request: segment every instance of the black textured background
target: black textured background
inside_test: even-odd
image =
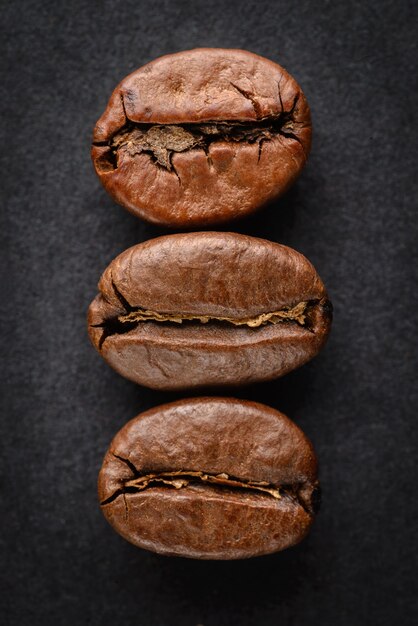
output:
[[[2,470],[0,622],[9,625],[187,625],[380,626],[417,623],[413,568],[416,555],[417,493],[413,473],[416,450],[416,380],[417,238],[417,3],[410,1],[176,1],[2,1],[1,69],[1,211],[2,395],[3,415],[0,422]],[[335,324],[327,347],[316,360],[281,380],[240,390],[235,395],[268,403],[294,418],[312,439],[319,455],[324,496],[323,509],[307,541],[284,553],[243,562],[198,562],[160,557],[132,547],[113,532],[102,517],[96,499],[96,478],[105,450],[116,431],[136,413],[180,395],[151,392],[121,378],[103,362],[89,343],[84,320],[100,274],[114,256],[133,244],[167,231],[144,224],[114,204],[102,189],[90,163],[89,146],[92,129],[116,83],[129,72],[161,54],[199,46],[240,47],[259,53],[285,66],[301,84],[313,111],[314,143],[308,165],[294,188],[272,208],[228,228],[291,245],[311,258],[328,287],[335,306]]]

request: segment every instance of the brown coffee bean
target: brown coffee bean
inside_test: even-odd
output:
[[[159,58],[130,74],[115,89],[104,113],[96,124],[93,137],[92,158],[97,173],[106,189],[115,200],[135,214],[152,222],[180,227],[218,223],[248,214],[276,198],[288,189],[302,170],[310,150],[311,126],[309,107],[299,85],[282,67],[258,55],[241,50],[197,49]]]
[[[105,457],[99,476],[99,498],[104,515],[117,532],[137,546],[163,554],[203,559],[238,559],[275,552],[294,545],[304,538],[313,522],[318,495],[317,462],[312,445],[300,429],[283,414],[261,404],[227,398],[196,398],[167,404],[143,413],[132,420],[116,435]]]
[[[211,385],[239,384],[272,379],[283,375],[314,357],[324,344],[331,324],[331,308],[324,285],[308,260],[295,250],[269,241],[231,233],[204,232],[164,236],[135,246],[120,254],[107,268],[98,284],[100,292],[90,306],[88,319],[90,339],[108,363],[122,375],[140,384],[157,389],[177,389]]]

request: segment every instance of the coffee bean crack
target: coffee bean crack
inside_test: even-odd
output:
[[[126,507],[126,494],[137,493],[155,487],[167,487],[178,491],[190,485],[203,484],[232,490],[257,492],[277,500],[287,496],[304,508],[305,511],[312,515],[316,512],[318,489],[317,485],[313,485],[309,502],[301,493],[306,485],[285,485],[277,486],[264,481],[243,480],[225,473],[211,474],[203,471],[187,470],[166,471],[162,472],[141,474],[129,459],[114,454],[114,457],[125,463],[132,472],[133,477],[125,481],[122,486],[106,499],[100,502],[101,507],[111,503],[120,496],[124,497]]]
[[[143,153],[148,154],[154,164],[178,175],[173,165],[172,159],[175,154],[197,149],[203,149],[210,165],[209,147],[212,143],[221,141],[231,143],[246,143],[258,145],[258,161],[260,160],[263,143],[280,136],[297,141],[303,148],[303,144],[295,132],[295,114],[300,93],[296,95],[290,110],[284,110],[280,92],[280,86],[278,85],[279,98],[282,111],[277,115],[258,119],[254,121],[225,120],[200,123],[168,124],[154,124],[134,122],[127,117],[123,96],[121,98],[126,120],[125,125],[106,142],[93,142],[94,146],[107,146],[110,150],[100,158],[101,169],[117,169],[119,164],[119,154],[123,153],[132,158]],[[253,95],[232,83],[231,86],[252,103],[257,119],[260,115],[260,107]]]
[[[118,316],[117,321],[123,324],[127,323],[151,321],[162,322],[170,322],[180,324],[186,321],[198,321],[206,325],[209,321],[227,322],[236,326],[247,326],[251,328],[256,328],[269,323],[275,324],[286,320],[290,321],[294,321],[303,326],[306,320],[306,309],[309,303],[307,302],[301,302],[292,307],[285,307],[279,310],[250,317],[235,318],[224,316],[189,314],[180,314],[162,313],[140,308],[136,308],[130,312],[123,315]]]
[[[286,306],[276,311],[263,313],[250,317],[237,318],[225,316],[206,315],[181,313],[169,313],[153,311],[139,307],[131,307],[114,286],[116,292],[126,312],[118,316],[106,318],[102,323],[93,325],[93,327],[103,328],[103,332],[99,342],[99,348],[101,348],[105,340],[110,336],[117,334],[126,334],[142,323],[153,322],[168,324],[180,324],[199,323],[203,325],[212,323],[246,327],[255,330],[268,324],[293,323],[311,330],[307,322],[309,313],[318,301],[303,301],[293,306]]]

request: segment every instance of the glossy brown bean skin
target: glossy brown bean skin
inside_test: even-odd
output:
[[[98,121],[93,134],[92,157],[95,169],[105,188],[116,201],[141,218],[162,225],[188,228],[224,222],[250,213],[277,198],[291,186],[304,166],[311,145],[311,122],[308,104],[298,84],[280,65],[245,50],[196,49],[158,58],[124,78],[113,92],[105,111]]]
[[[272,379],[283,375],[313,358],[325,343],[331,325],[331,309],[324,285],[313,267],[304,256],[290,248],[264,240],[231,233],[206,232],[164,236],[135,246],[120,254],[107,268],[99,283],[99,294],[89,306],[88,327],[91,340],[105,360],[122,375],[137,383],[156,389],[173,389],[225,385],[236,385]],[[308,302],[304,324],[289,320],[273,323],[268,322],[256,327],[233,324],[237,320],[251,318],[295,306],[302,302]],[[206,316],[206,322],[188,319],[182,322],[147,320],[129,324],[129,315],[138,310],[156,312],[160,315],[185,317]]]
[[[296,544],[305,537],[314,519],[318,489],[316,456],[310,442],[299,428],[283,414],[262,404],[227,398],[196,398],[167,404],[148,411],[131,420],[114,438],[106,455],[100,472],[98,485],[101,508],[106,518],[118,533],[137,546],[163,554],[203,559],[238,559],[275,552]],[[202,473],[207,477],[223,476],[223,484],[214,485],[206,480],[194,478],[177,488],[169,483],[152,482],[141,491],[129,486],[151,472],[155,476],[184,471]],[[244,488],[249,483],[267,484],[281,493],[275,498],[268,493]],[[245,486],[228,486],[232,478]]]

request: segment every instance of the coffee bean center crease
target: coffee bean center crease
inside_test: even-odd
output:
[[[284,497],[290,499],[295,503],[301,506],[308,514],[313,515],[318,510],[318,485],[312,485],[308,499],[302,494],[305,484],[298,484],[274,485],[264,481],[241,480],[226,473],[210,474],[202,471],[184,470],[168,471],[141,475],[134,469],[134,477],[124,482],[122,486],[107,498],[99,503],[102,507],[112,503],[119,497],[123,497],[127,509],[126,495],[137,493],[157,487],[164,487],[178,491],[189,486],[200,485],[212,486],[217,489],[225,489],[240,492],[255,492],[278,501]],[[115,457],[126,463],[132,471],[134,465],[129,461],[115,454]]]
[[[254,328],[270,323],[275,324],[284,320],[295,321],[301,325],[305,325],[306,316],[305,312],[309,302],[301,302],[292,307],[285,307],[274,312],[264,313],[252,317],[236,318],[226,316],[222,316],[190,314],[179,314],[161,313],[139,308],[117,318],[120,323],[141,322],[149,320],[160,322],[171,322],[181,324],[185,321],[198,321],[205,325],[211,321],[219,321],[228,322],[236,326],[241,326],[245,325]]]
[[[294,323],[311,330],[307,324],[307,318],[311,310],[319,301],[303,301],[293,306],[286,306],[281,309],[271,312],[263,313],[250,317],[237,318],[225,316],[158,312],[138,307],[131,307],[114,285],[115,292],[126,310],[124,314],[114,317],[110,317],[95,326],[104,329],[99,345],[99,349],[108,337],[117,334],[124,334],[132,330],[142,323],[151,322],[170,324],[197,323],[204,324],[215,323],[236,326],[246,326],[251,329],[256,329],[269,324],[288,323]]]
[[[298,100],[300,94],[296,94],[291,108],[285,111],[281,100],[282,111],[277,115],[257,120],[253,122],[232,120],[218,121],[208,121],[204,123],[162,124],[137,123],[132,121],[126,116],[126,124],[106,142],[94,142],[95,146],[109,146],[110,152],[103,158],[112,169],[118,169],[119,153],[125,153],[131,158],[142,153],[148,154],[156,165],[160,166],[169,171],[175,171],[172,161],[173,153],[179,153],[194,149],[203,149],[210,161],[208,150],[211,143],[218,141],[241,143],[258,144],[258,161],[261,156],[263,142],[268,141],[280,136],[297,141],[302,145],[300,139],[294,132],[294,115]],[[237,90],[243,95],[245,94],[234,85]]]
[[[110,503],[121,494],[138,492],[156,485],[165,485],[178,490],[192,483],[203,483],[232,488],[253,490],[268,494],[276,499],[281,499],[280,488],[275,487],[264,481],[242,481],[231,477],[225,473],[213,475],[200,471],[178,471],[155,473],[151,473],[137,477],[125,482],[123,488],[117,491],[100,504],[104,505]]]
[[[214,475],[201,471],[178,470],[157,473],[139,474],[129,480],[125,481],[122,487],[118,489],[110,496],[100,503],[102,507],[111,503],[121,495],[125,498],[126,494],[139,492],[156,486],[172,488],[177,491],[190,485],[202,484],[211,485],[218,488],[241,491],[255,491],[279,501],[283,496],[289,497],[304,508],[308,512],[312,514],[313,510],[313,502],[307,503],[304,498],[300,497],[299,490],[304,485],[287,485],[277,486],[264,481],[245,481],[231,476],[225,473],[221,473]],[[114,455],[124,462],[132,469],[132,463],[121,457]],[[312,500],[317,489],[313,489]]]
[[[112,453],[115,458],[126,464],[132,473],[132,478],[124,481],[123,485],[107,498],[99,503],[104,506],[112,502],[122,495],[127,509],[126,495],[139,492],[156,486],[172,488],[177,491],[190,485],[210,485],[216,488],[235,490],[241,492],[248,491],[257,492],[279,501],[283,497],[289,498],[304,509],[308,514],[313,515],[319,509],[319,489],[317,483],[310,485],[310,495],[308,499],[302,494],[307,483],[276,485],[263,481],[243,480],[225,473],[211,474],[203,471],[189,470],[179,470],[171,471],[140,473],[132,461],[117,454]]]

